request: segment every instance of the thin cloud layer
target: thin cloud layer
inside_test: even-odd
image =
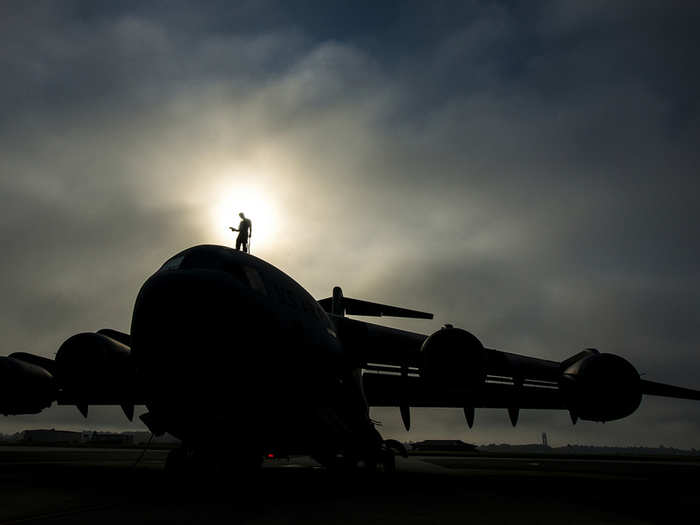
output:
[[[212,211],[222,198],[252,187],[274,204],[276,229],[254,252],[286,271],[318,297],[329,296],[332,285],[341,284],[347,295],[432,310],[435,322],[395,321],[392,325],[428,333],[447,321],[471,330],[488,346],[559,360],[590,346],[622,354],[650,378],[699,388],[696,350],[700,303],[697,182],[699,133],[694,8],[651,4],[622,10],[603,3],[543,3],[527,8],[506,3],[388,4],[378,13],[338,4],[335,10],[310,3],[296,9],[274,3],[231,6],[227,3],[114,6],[77,3],[4,5],[0,59],[9,74],[0,89],[0,237],[3,242],[0,320],[5,351],[26,350],[50,356],[71,333],[108,326],[127,331],[138,286],[170,255],[192,244],[229,242],[225,224],[212,223]],[[533,442],[546,430],[553,442],[697,446],[700,414],[695,403],[646,399],[638,414],[606,426],[583,423],[572,428],[567,414],[523,413],[518,429],[512,429],[504,412],[479,411],[476,429],[468,433],[459,410],[415,411],[414,433],[403,434],[396,410],[373,410],[387,436],[412,439],[454,437],[476,442]],[[41,416],[2,419],[0,430],[45,426],[127,428],[118,411],[98,410],[85,422],[65,408],[53,408]]]

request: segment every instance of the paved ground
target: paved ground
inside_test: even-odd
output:
[[[256,476],[222,466],[217,476],[192,475],[189,479],[172,480],[162,470],[166,452],[150,450],[135,467],[139,450],[0,447],[0,523],[59,524],[213,523],[278,524],[286,523],[359,524],[382,523],[419,524],[563,523],[662,523],[693,522],[700,511],[697,495],[700,462],[678,461],[642,461],[533,458],[412,458],[400,461],[397,473],[343,477],[316,467],[312,461],[302,458],[268,462]]]

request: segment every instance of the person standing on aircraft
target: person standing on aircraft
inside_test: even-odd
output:
[[[240,250],[242,245],[244,253],[248,253],[248,241],[252,236],[252,223],[250,219],[246,218],[243,212],[240,212],[239,215],[241,219],[238,229],[231,227],[229,228],[233,231],[237,231],[239,232],[238,236],[236,240],[236,250]]]

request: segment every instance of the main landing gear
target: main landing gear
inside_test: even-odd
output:
[[[407,458],[408,454],[407,450],[403,444],[396,440],[390,439],[384,441],[382,445],[380,455],[381,463],[385,472],[395,472],[396,468],[396,456]]]
[[[373,472],[382,471],[380,472],[392,473],[396,471],[396,456],[408,457],[407,451],[403,444],[395,440],[384,440],[379,449],[367,455],[342,454],[333,456],[318,456],[314,458],[332,472],[351,474],[352,473]]]

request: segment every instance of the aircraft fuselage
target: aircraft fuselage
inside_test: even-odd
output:
[[[370,420],[357,373],[338,340],[332,320],[308,292],[283,272],[256,257],[221,246],[198,246],[184,251],[167,261],[141,288],[134,308],[131,331],[132,355],[149,412],[157,426],[193,445],[218,439],[252,449],[257,453],[273,450],[325,454],[334,454],[349,448],[370,449],[378,446],[379,438]]]

